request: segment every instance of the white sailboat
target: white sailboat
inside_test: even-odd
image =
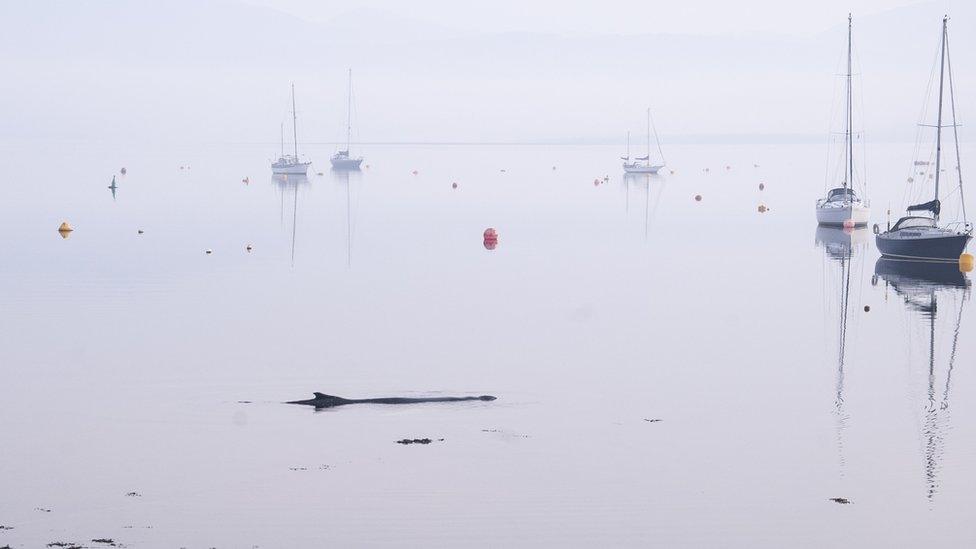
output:
[[[826,197],[816,200],[816,217],[819,224],[827,226],[850,226],[859,227],[867,225],[870,218],[870,202],[858,195],[854,188],[855,173],[853,151],[853,137],[852,48],[852,19],[849,14],[848,23],[847,65],[845,97],[846,106],[845,117],[844,170],[841,186],[828,190]],[[866,187],[866,182],[862,181],[862,188]]]
[[[352,72],[350,67],[349,72],[349,76],[347,110],[347,139],[345,149],[337,151],[330,159],[333,169],[345,169],[358,170],[364,159],[361,157],[352,157],[350,154],[351,132]]]
[[[295,97],[294,84],[292,84],[292,103],[294,146],[294,155],[286,155],[284,151],[283,126],[282,125],[281,155],[279,159],[272,164],[272,174],[297,174],[306,175],[311,162],[302,162],[298,156],[297,137],[297,116],[295,106]]]
[[[655,137],[661,159],[661,164],[655,164],[650,161],[650,140],[652,125],[649,107],[647,110],[647,146],[646,155],[642,157],[637,157],[631,160],[630,155],[630,137],[628,132],[628,149],[626,157],[620,157],[624,161],[623,168],[626,173],[633,173],[656,174],[659,170],[665,166],[659,139],[655,129]]]

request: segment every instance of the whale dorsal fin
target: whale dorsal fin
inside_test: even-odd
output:
[[[313,394],[316,399],[338,399],[341,397],[337,397],[333,395],[324,394],[319,392],[314,392]]]

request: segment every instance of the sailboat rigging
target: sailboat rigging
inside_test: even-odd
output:
[[[281,155],[279,159],[272,164],[272,174],[297,174],[306,175],[311,162],[303,162],[299,159],[297,139],[297,115],[294,84],[291,85],[293,125],[294,151],[294,155],[286,155],[284,151],[283,123],[281,127]]]
[[[647,110],[647,143],[646,155],[642,157],[636,157],[632,162],[630,159],[630,135],[628,131],[628,147],[627,156],[620,159],[624,160],[623,168],[626,173],[637,173],[656,174],[659,170],[665,166],[659,139],[655,128],[655,138],[657,141],[658,150],[661,157],[661,164],[655,164],[650,161],[651,153],[650,149],[651,143],[651,137],[652,121],[649,107]]]
[[[333,169],[345,169],[358,170],[363,161],[363,157],[353,157],[350,155],[351,135],[351,120],[352,98],[352,69],[350,68],[348,72],[347,116],[345,149],[337,151],[330,159]]]
[[[930,200],[907,206],[907,215],[899,219],[895,225],[882,232],[875,226],[877,246],[884,257],[903,258],[942,261],[956,261],[963,254],[972,235],[973,226],[967,221],[962,187],[962,178],[951,66],[949,53],[948,32],[948,16],[943,17],[939,54],[939,76],[935,152],[934,194]],[[943,208],[940,191],[942,180],[942,131],[943,127],[952,127],[956,150],[956,170],[962,215],[962,221],[946,224],[939,223]],[[947,76],[952,122],[949,126],[943,124],[943,108]],[[917,158],[913,163],[913,171],[918,164]],[[917,212],[931,215],[912,215]],[[914,178],[909,178],[910,184]]]
[[[855,171],[854,166],[853,98],[852,59],[852,17],[849,13],[848,21],[846,70],[845,81],[844,152],[844,170],[841,186],[829,190],[825,198],[818,199],[816,206],[816,217],[819,224],[827,226],[848,226],[861,227],[868,223],[870,216],[869,202],[860,198],[854,188]]]

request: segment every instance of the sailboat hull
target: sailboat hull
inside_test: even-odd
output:
[[[638,165],[624,164],[623,168],[625,173],[646,174],[656,174],[665,166],[661,165]]]
[[[306,175],[310,163],[304,162],[306,163],[293,163],[281,165],[277,163],[272,165],[272,174],[285,174],[290,175],[297,174]]]
[[[957,261],[964,252],[969,241],[973,237],[969,234],[961,233],[947,233],[940,235],[917,237],[898,235],[903,230],[892,233],[884,233],[876,236],[876,244],[883,257],[893,258],[931,260],[942,261]]]
[[[350,170],[359,170],[364,159],[360,158],[332,158],[331,162],[333,169]]]
[[[840,207],[826,207],[818,206],[816,209],[816,215],[818,224],[823,226],[842,227],[849,221],[853,223],[855,227],[862,227],[868,224],[870,217],[870,208],[856,205],[849,205]]]

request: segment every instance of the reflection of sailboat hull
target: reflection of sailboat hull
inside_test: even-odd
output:
[[[911,261],[886,258],[882,257],[875,264],[875,274],[897,287],[910,288],[916,292],[947,287],[954,288],[968,288],[972,282],[959,269],[956,264],[941,262]]]
[[[657,174],[660,169],[664,167],[663,165],[647,165],[635,163],[624,163],[623,166],[625,173],[632,174]]]
[[[927,230],[925,235],[920,231],[911,231],[907,229],[898,231],[888,232],[877,235],[876,242],[879,250],[883,256],[891,258],[902,258],[947,261],[957,261],[963,252],[971,238],[970,234]]]
[[[870,209],[861,205],[849,205],[838,207],[825,207],[817,206],[816,213],[817,220],[819,225],[838,227],[844,226],[846,222],[851,222],[857,227],[862,227],[868,224],[870,216]]]
[[[852,248],[865,245],[868,241],[868,231],[865,229],[843,229],[830,226],[818,225],[815,234],[815,240],[816,244],[823,247],[832,259],[848,259],[852,254]]]

